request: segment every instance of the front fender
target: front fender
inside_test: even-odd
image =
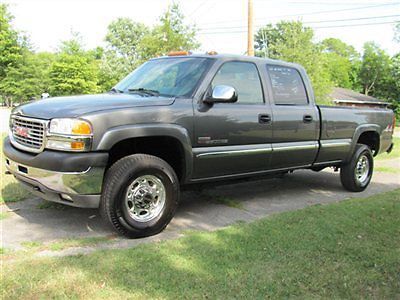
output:
[[[138,124],[134,125],[129,125],[119,126],[111,128],[105,132],[94,150],[99,151],[108,151],[118,142],[128,139],[141,137],[164,136],[175,138],[180,142],[184,151],[185,159],[186,174],[185,179],[190,178],[193,168],[192,143],[188,132],[184,127],[173,124]]]

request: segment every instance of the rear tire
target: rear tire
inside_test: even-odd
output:
[[[368,146],[361,144],[357,144],[356,149],[350,161],[346,165],[341,166],[340,174],[341,182],[344,188],[350,191],[355,192],[360,192],[366,189],[370,182],[372,177],[374,164],[373,160],[373,156],[371,150]]]
[[[134,238],[150,236],[160,232],[167,226],[174,215],[179,201],[179,181],[172,167],[165,161],[157,157],[144,154],[135,154],[122,158],[111,166],[106,173],[100,205],[100,210],[103,217],[115,231],[129,238]]]

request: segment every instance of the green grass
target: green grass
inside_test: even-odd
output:
[[[65,210],[67,208],[66,205],[61,204],[59,203],[43,200],[36,206],[39,209],[50,209],[61,210]]]
[[[70,238],[71,239],[66,239],[60,240],[53,242],[46,246],[47,249],[54,251],[58,251],[73,247],[79,247],[94,246],[101,243],[104,243],[112,241],[115,237],[116,236],[102,236],[98,237],[90,237],[74,239]]]
[[[43,243],[42,242],[34,241],[28,241],[26,242],[22,242],[21,245],[22,246],[25,248],[30,249],[36,249],[43,246]]]
[[[43,250],[59,251],[74,247],[81,247],[94,246],[103,243],[109,242],[115,239],[114,234],[109,236],[90,237],[78,238],[73,238],[61,239],[46,243],[35,241],[22,242],[21,244],[24,248],[24,250],[14,252],[15,256],[19,256],[22,254],[27,255],[31,255]]]
[[[241,223],[219,231],[204,233],[193,233],[178,240],[142,245],[132,249],[99,251],[88,255],[58,258],[24,258],[3,262],[3,275],[0,287],[4,299],[37,298],[79,298],[84,299],[107,298],[139,299],[148,298],[174,299],[178,298],[197,299],[202,298],[221,299],[244,298],[250,299],[279,298],[315,298],[358,299],[362,298],[393,299],[400,297],[400,190],[363,199],[353,199],[325,206],[319,205],[296,211],[283,213],[248,224]]]
[[[384,166],[378,166],[374,168],[374,171],[379,172],[396,173],[400,173],[400,168],[395,168]]]
[[[3,140],[8,135],[3,133],[0,136],[0,149],[1,153],[0,172],[1,172],[0,177],[0,204],[7,202],[14,202],[23,200],[29,197],[29,192],[24,189],[17,181],[12,175],[6,175],[4,174],[6,170],[5,163],[5,159],[2,153]]]
[[[239,201],[231,198],[221,196],[217,196],[217,197],[212,198],[213,202],[220,204],[222,204],[229,207],[240,209],[244,209],[243,205],[244,204]]]
[[[9,217],[11,215],[7,212],[5,212],[1,211],[0,214],[0,221],[5,219]]]

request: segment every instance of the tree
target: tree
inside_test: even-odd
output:
[[[332,85],[328,71],[325,67],[326,63],[326,57],[322,54],[321,47],[317,45],[313,42],[313,30],[308,27],[304,27],[302,23],[298,21],[281,21],[275,25],[269,24],[259,29],[255,36],[255,47],[257,56],[267,57],[284,60],[301,64],[307,71],[313,84],[315,96],[319,103],[327,103],[326,97],[330,90]]]
[[[348,45],[342,41],[338,39],[334,38],[327,38],[320,43],[321,48],[326,58],[326,67],[330,75],[330,79],[336,87],[337,86],[347,88],[353,88],[357,89],[357,85],[358,77],[360,56],[353,46]]]
[[[15,66],[19,61],[22,57],[23,50],[21,46],[20,39],[18,32],[12,28],[11,21],[12,23],[13,18],[7,10],[7,6],[4,4],[0,4],[0,61],[0,80],[6,76],[6,69],[11,66]]]
[[[199,45],[195,38],[195,27],[184,24],[184,17],[181,12],[178,5],[172,4],[160,18],[159,23],[152,28],[149,28],[142,24],[138,23],[126,18],[121,18],[114,21],[108,26],[108,32],[106,36],[107,45],[100,62],[99,84],[102,90],[107,90],[113,86],[136,67],[151,58],[164,55],[173,50],[192,50],[197,49]]]
[[[400,53],[397,53],[392,59],[392,73],[391,71],[392,78],[392,82],[390,87],[389,87],[391,91],[392,91],[390,97],[389,95],[389,99],[393,105],[394,110],[396,114],[397,119],[400,120]]]
[[[99,63],[99,80],[98,84],[101,91],[107,91],[111,89],[119,81],[130,72],[134,69],[125,63],[125,59],[119,56],[114,52],[110,50],[104,52]]]
[[[368,42],[364,44],[364,52],[362,58],[362,62],[360,70],[360,81],[362,85],[364,95],[374,94],[376,87],[380,85],[384,85],[384,81],[388,81],[390,75],[391,65],[390,57],[386,54],[384,50],[380,49],[378,45],[373,42]]]
[[[49,80],[49,67],[54,58],[54,54],[48,53],[43,53],[35,54],[26,50],[23,54],[22,58],[17,66],[12,66],[7,69],[7,73],[4,79],[0,83],[0,89],[2,93],[9,101],[18,102],[24,102],[34,98],[39,98],[41,94],[48,91],[50,83]],[[11,105],[11,102],[6,104]]]
[[[400,22],[399,22],[395,25],[394,32],[394,40],[399,43],[400,43]]]
[[[61,43],[60,49],[56,59],[51,66],[49,76],[51,81],[50,90],[50,94],[53,96],[70,95],[78,94],[95,93],[99,91],[98,84],[97,86],[99,73],[98,68],[98,63],[94,58],[91,52],[87,52],[84,50],[81,42],[77,35],[74,35],[72,39]]]
[[[139,46],[144,36],[146,36],[149,32],[149,28],[145,25],[141,23],[135,22],[128,18],[119,18],[111,23],[108,27],[108,31],[105,39],[108,43],[108,48],[116,53],[118,58],[122,58],[127,68],[131,70],[135,68],[142,59],[141,54],[139,50]],[[110,53],[107,54],[110,56]]]
[[[153,28],[150,33],[144,36],[139,46],[143,59],[146,60],[151,58],[168,54],[170,51],[183,50],[194,50],[198,48],[199,44],[195,38],[196,30],[193,26],[187,25],[184,22],[184,17],[181,12],[178,4],[172,4],[160,18],[160,23]]]
[[[397,54],[390,59],[390,65],[387,69],[388,74],[376,82],[373,91],[373,95],[378,98],[382,100],[387,101],[391,103],[398,119],[400,119],[400,53]]]

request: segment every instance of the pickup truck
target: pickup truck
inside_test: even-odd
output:
[[[163,230],[174,216],[179,200],[180,190],[200,183],[289,172],[298,169],[308,169],[319,171],[327,167],[340,168],[340,179],[345,189],[356,192],[364,190],[370,183],[373,171],[373,157],[392,148],[392,135],[394,128],[394,113],[388,108],[353,108],[316,106],[312,87],[305,71],[300,65],[275,60],[252,57],[213,54],[195,55],[182,53],[153,59],[140,66],[105,94],[49,98],[28,103],[14,109],[10,117],[10,132],[3,145],[7,170],[35,195],[48,200],[77,207],[98,208],[106,221],[119,233],[131,238],[153,235]]]

